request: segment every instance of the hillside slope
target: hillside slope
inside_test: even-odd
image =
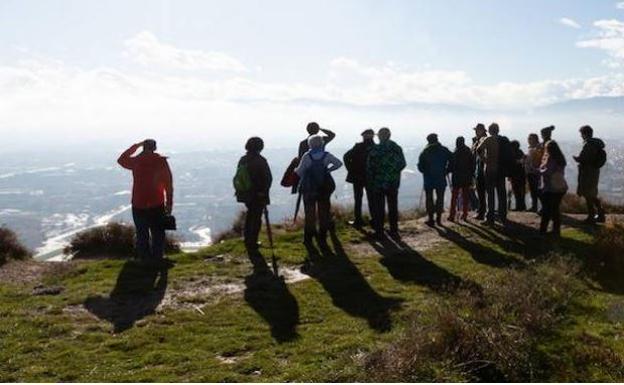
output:
[[[450,300],[456,287],[477,287],[487,279],[513,269],[525,270],[554,253],[580,261],[579,284],[583,289],[556,329],[539,347],[546,360],[557,356],[557,370],[543,373],[541,380],[624,381],[624,374],[603,363],[607,354],[616,363],[624,356],[624,284],[610,276],[593,253],[594,230],[581,226],[575,217],[567,216],[562,240],[555,241],[536,237],[536,216],[529,214],[513,214],[511,228],[484,228],[470,222],[431,230],[419,220],[402,221],[401,242],[370,242],[365,234],[339,225],[330,250],[307,261],[299,229],[276,228],[276,253],[283,278],[253,273],[240,240],[229,240],[197,253],[175,255],[176,266],[167,271],[148,271],[134,263],[120,260],[98,260],[51,264],[12,262],[0,268],[0,381],[298,381],[367,380],[364,362],[367,355],[402,337],[414,314],[427,314],[432,303]],[[270,251],[263,247],[262,251],[269,260]]]

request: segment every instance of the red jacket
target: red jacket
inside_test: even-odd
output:
[[[140,146],[135,144],[127,150],[119,157],[118,162],[121,166],[132,171],[133,177],[132,206],[139,209],[152,208],[166,205],[173,206],[173,190],[172,175],[166,158],[156,153],[147,152],[143,152],[134,157],[131,156]]]

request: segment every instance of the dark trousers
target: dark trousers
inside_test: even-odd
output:
[[[445,187],[440,188],[432,189],[425,189],[426,199],[426,208],[429,218],[433,219],[435,213],[440,217],[444,209],[444,203]],[[434,198],[434,191],[435,193],[435,201]]]
[[[369,214],[372,216],[371,201],[371,196],[370,191],[366,188],[364,184],[358,183],[353,183],[354,199],[354,222],[357,224],[362,224],[363,220],[362,219],[362,204],[364,192],[365,190],[367,197]]]
[[[597,213],[599,215],[604,215],[604,210],[602,206],[601,202],[599,198],[595,196],[591,197],[585,197],[587,206],[588,216],[588,217],[593,219]]]
[[[477,212],[480,217],[484,217],[486,213],[487,209],[486,189],[486,185],[485,176],[482,174],[478,174],[476,180],[476,189],[478,200],[478,207]]]
[[[506,220],[507,214],[507,194],[505,181],[505,177],[500,173],[494,173],[486,176],[487,207],[488,205],[487,218],[489,222],[495,220],[497,212],[499,217],[502,221]],[[496,210],[496,203],[498,200],[498,213]]]
[[[330,195],[304,194],[303,197],[305,216],[304,235],[306,241],[310,241],[316,234],[321,239],[325,240],[329,229],[331,220],[330,213]],[[317,229],[317,222],[318,224],[318,232]]]
[[[515,200],[515,210],[522,211],[526,210],[526,198],[525,200],[526,192],[526,175],[524,174],[516,175],[510,178],[513,192]]]
[[[531,209],[535,211],[538,209],[539,192],[540,174],[528,174],[527,177],[530,195],[531,197]]]
[[[540,228],[540,233],[546,233],[550,221],[552,220],[553,224],[553,233],[559,235],[561,226],[561,217],[560,206],[564,193],[542,192],[542,198],[543,210]]]
[[[164,210],[164,206],[144,209],[132,208],[133,218],[136,230],[136,248],[138,257],[142,259],[153,259],[155,260],[162,259],[164,255],[165,235],[165,230],[163,226],[163,220],[165,213],[165,208]]]
[[[265,206],[258,203],[253,202],[251,203],[246,203],[247,211],[245,220],[244,231],[244,237],[245,245],[248,251],[253,251],[257,250],[258,246],[258,239],[261,228],[262,222],[262,217]]]
[[[452,194],[450,212],[450,217],[454,219],[457,211],[457,202],[461,193],[463,217],[467,217],[470,206],[470,195],[471,189],[467,185],[463,187],[452,187]]]
[[[388,208],[388,216],[390,231],[393,232],[398,232],[398,188],[386,188],[373,191],[373,202],[372,206],[373,216],[373,227],[376,234],[382,234],[384,230],[384,226],[386,209],[386,203]]]

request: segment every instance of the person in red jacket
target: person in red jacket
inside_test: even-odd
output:
[[[117,161],[121,166],[132,171],[133,177],[132,206],[132,212],[136,230],[136,246],[138,257],[145,261],[159,262],[164,257],[165,233],[163,222],[164,215],[172,212],[173,205],[173,188],[172,175],[166,158],[156,153],[156,140],[148,139],[140,143],[136,143],[122,153]],[[135,156],[131,156],[141,147],[143,151]]]

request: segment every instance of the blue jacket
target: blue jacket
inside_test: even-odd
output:
[[[428,190],[432,189],[445,188],[447,185],[446,177],[448,164],[452,155],[450,151],[439,143],[434,143],[426,146],[420,155],[418,166],[419,171],[423,174],[424,180],[424,188]]]

